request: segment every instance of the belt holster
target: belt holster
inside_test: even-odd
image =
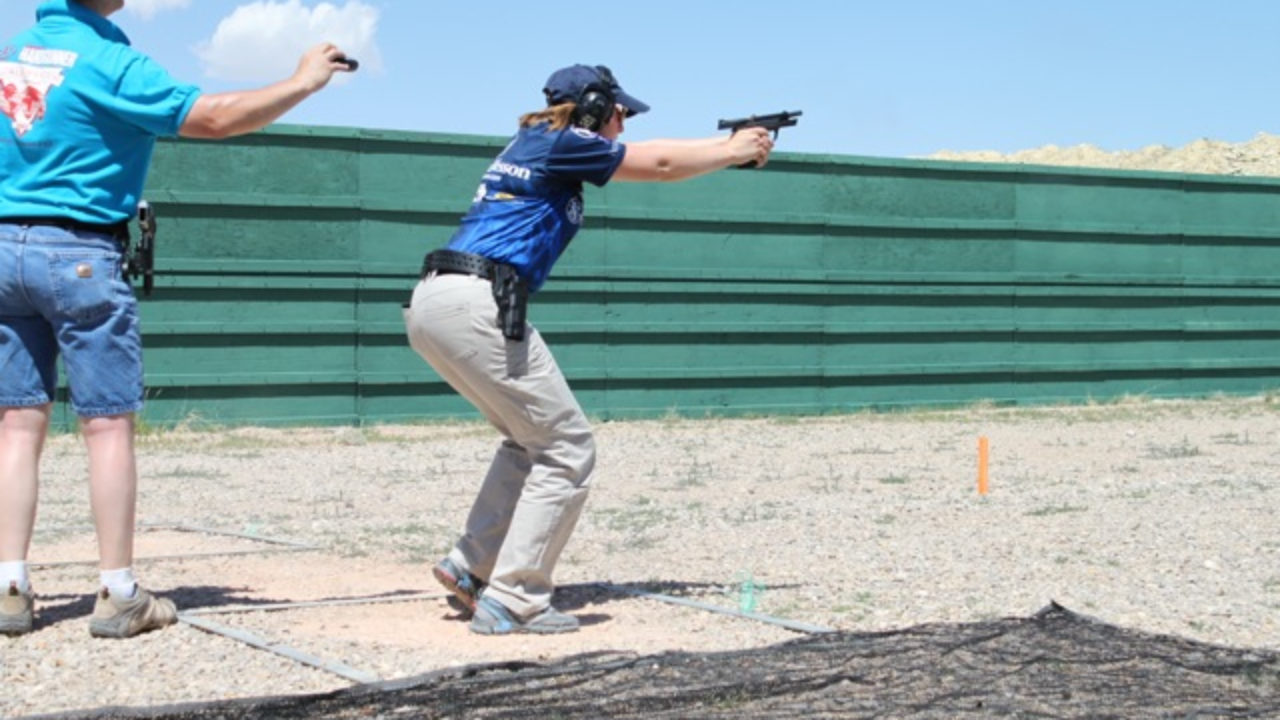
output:
[[[498,323],[505,338],[510,340],[523,341],[525,337],[525,331],[528,295],[528,286],[520,277],[514,267],[510,265],[495,263],[493,269],[492,292],[498,308]]]

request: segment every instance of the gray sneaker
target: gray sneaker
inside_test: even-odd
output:
[[[133,599],[118,600],[104,587],[98,594],[93,615],[90,622],[91,636],[103,638],[126,638],[174,624],[177,620],[176,606],[171,600],[157,597],[142,588],[137,588]]]
[[[32,590],[25,592],[19,590],[16,582],[11,582],[9,587],[0,598],[0,635],[16,636],[31,632],[33,628],[34,604],[34,594]]]
[[[476,576],[460,568],[450,559],[446,557],[434,566],[432,570],[433,575],[440,584],[450,591],[468,613],[474,612],[478,598],[486,584]]]
[[[486,596],[482,596],[477,604],[474,616],[469,626],[471,632],[484,635],[502,635],[515,633],[548,634],[575,632],[579,629],[579,620],[550,606],[526,620],[519,620],[513,613],[500,603]]]

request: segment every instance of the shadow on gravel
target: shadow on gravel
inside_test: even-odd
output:
[[[43,718],[148,718],[185,719],[300,718],[644,718],[980,718],[1006,716],[1051,718],[1146,717],[1280,717],[1280,654],[1223,647],[1115,627],[1052,604],[1033,616],[963,624],[931,624],[882,633],[834,633],[811,636],[763,649],[705,654],[675,652],[649,656],[602,653],[575,656],[545,663],[501,663],[452,669],[409,679],[312,696],[283,697],[138,710],[109,709]]]
[[[65,621],[90,615],[93,611],[95,599],[93,594],[52,594],[38,593],[38,599],[39,605],[35,620],[36,630]]]
[[[294,598],[273,598],[253,597],[243,594],[252,592],[252,588],[236,588],[213,586],[186,586],[164,591],[164,596],[174,600],[180,610],[186,611],[197,610],[209,610],[231,606],[239,608],[248,608],[300,602]],[[363,595],[359,599],[368,600],[385,600],[419,595],[421,590],[401,589]],[[309,599],[301,602],[321,604],[328,602],[352,600],[351,596],[330,596]]]
[[[253,588],[220,586],[184,586],[164,590],[162,595],[173,600],[181,611],[203,610],[227,607],[248,608],[296,602],[287,598],[257,598],[246,595]],[[43,594],[39,595],[39,612],[36,619],[36,629],[92,615],[96,598],[93,594]],[[364,600],[394,599],[398,597],[417,595],[421,591],[404,589],[363,596]],[[316,598],[308,602],[320,603],[335,601],[350,600],[350,597]]]
[[[161,594],[171,599],[182,609],[209,608],[236,605],[266,605],[283,601],[249,598],[236,594],[247,592],[250,588],[235,588],[223,586],[189,586],[167,589]],[[40,593],[39,598],[39,611],[36,621],[38,629],[66,621],[91,615],[95,604],[95,594],[48,594]]]
[[[634,602],[637,593],[643,595],[659,595],[695,599],[705,599],[709,596],[722,596],[728,589],[726,585],[713,583],[677,581],[649,581],[651,582],[593,583],[564,584],[556,586],[553,604],[562,611],[573,612],[591,606],[598,606],[617,601]],[[800,587],[795,584],[761,585],[756,588],[761,592]]]

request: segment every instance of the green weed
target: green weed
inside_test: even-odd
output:
[[[1029,511],[1023,514],[1034,517],[1043,517],[1061,514],[1081,512],[1085,512],[1089,509],[1084,506],[1074,506],[1063,504],[1062,505],[1048,506]]]

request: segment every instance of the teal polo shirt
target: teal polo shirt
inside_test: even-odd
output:
[[[55,216],[89,223],[114,224],[135,215],[158,136],[176,136],[200,91],[196,86],[179,83],[154,61],[131,47],[128,38],[114,23],[72,0],[48,0],[37,7],[37,24],[0,45],[0,179],[0,217]]]

